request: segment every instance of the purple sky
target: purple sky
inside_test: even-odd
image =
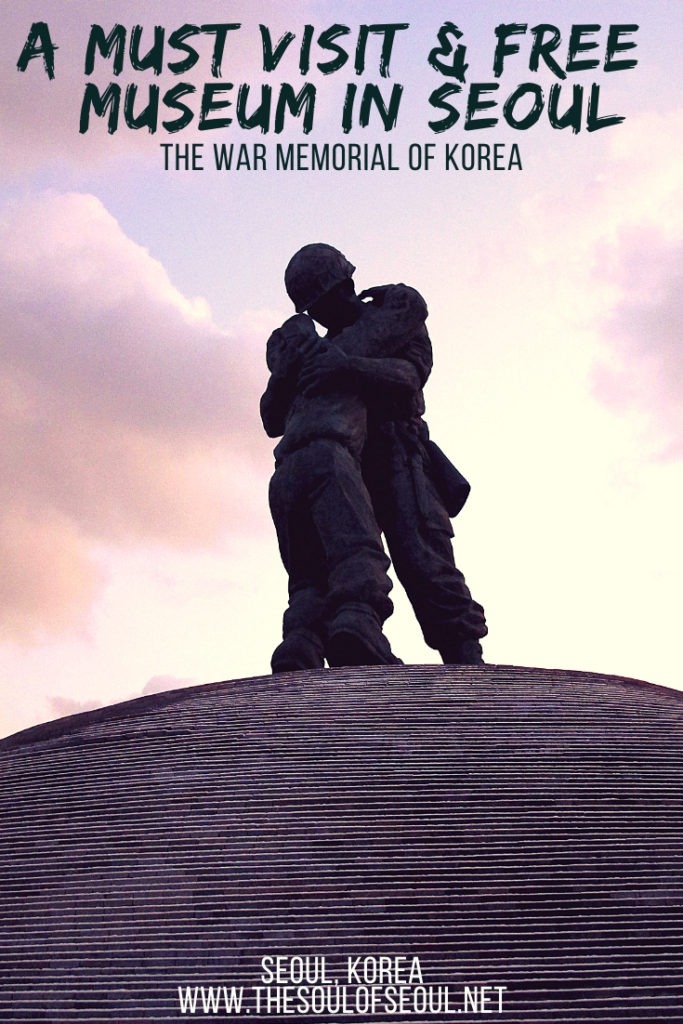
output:
[[[287,593],[266,501],[272,445],[261,429],[257,402],[266,382],[265,339],[290,312],[281,274],[290,255],[306,241],[329,240],[356,263],[359,286],[402,280],[418,288],[428,301],[436,367],[426,393],[431,433],[474,484],[471,500],[456,524],[456,554],[491,623],[484,656],[494,662],[613,672],[679,687],[681,464],[681,258],[683,242],[683,116],[677,72],[682,9],[678,3],[544,2],[409,5],[397,2],[202,3],[47,2],[14,4],[6,13],[0,45],[2,333],[0,400],[3,500],[0,509],[0,661],[4,688],[2,734],[69,712],[172,686],[267,673]],[[232,21],[243,26],[228,39],[221,81],[262,83],[258,22],[297,37],[271,81],[315,82],[318,94],[312,141],[391,143],[398,172],[293,172],[274,169],[275,144],[305,141],[296,124],[280,136],[239,128],[171,135],[122,128],[109,136],[100,122],[78,134],[86,42],[93,21],[109,27],[117,21],[129,27]],[[564,85],[601,83],[601,113],[624,115],[624,124],[590,133],[551,130],[545,119],[531,130],[429,131],[429,93],[445,81],[426,62],[440,25],[455,16],[468,46],[468,81],[491,82],[495,26],[502,22],[558,25],[564,54],[571,24],[594,22],[601,55],[610,23],[637,24],[634,70],[575,72]],[[334,23],[407,22],[410,28],[397,34],[388,79],[380,78],[371,39],[366,74],[299,75],[297,49],[305,23],[320,31]],[[349,83],[405,87],[397,128],[386,134],[377,122],[343,136],[339,121],[344,88]],[[443,170],[444,147],[475,141],[519,146],[523,171]],[[397,653],[408,662],[434,661],[397,586],[395,615],[386,627]],[[210,157],[214,142],[267,145],[268,170],[216,171]],[[53,82],[36,58],[22,74],[15,66],[33,20],[47,21],[57,47]],[[500,80],[501,99],[524,81],[553,85],[552,72],[530,73],[528,31]],[[203,142],[205,171],[164,171],[160,142]],[[411,171],[410,147],[434,142],[434,167]],[[125,68],[120,80],[147,89],[154,75]],[[188,81],[211,81],[207,48]],[[115,76],[103,59],[92,78],[103,88]],[[163,91],[178,81],[167,71],[158,79]]]

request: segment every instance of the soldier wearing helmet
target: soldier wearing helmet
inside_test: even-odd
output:
[[[430,439],[424,418],[423,387],[432,369],[431,343],[424,323],[428,311],[420,294],[404,285],[381,286],[356,295],[352,278],[355,267],[332,246],[317,244],[303,247],[291,260],[285,275],[285,285],[298,313],[306,312],[327,330],[327,345],[306,356],[296,385],[311,401],[329,394],[340,385],[362,402],[364,413],[362,467],[377,523],[383,532],[396,573],[410,600],[428,645],[438,650],[445,663],[477,663],[482,661],[480,639],[488,633],[482,607],[475,601],[453,559],[451,516],[457,514],[470,487]],[[380,345],[373,338],[378,319],[383,323],[385,335]]]
[[[306,311],[338,285],[351,279],[356,269],[338,249],[324,243],[313,243],[303,247],[291,259],[285,271],[285,288],[298,314]]]
[[[369,495],[362,476],[361,461],[367,434],[367,393],[353,372],[353,361],[366,351],[379,360],[386,357],[424,321],[426,307],[416,292],[399,286],[393,301],[369,312],[352,287],[353,266],[334,248],[322,244],[304,247],[290,262],[284,279],[298,312],[269,337],[266,356],[271,376],[261,403],[261,415],[268,436],[283,436],[275,450],[276,468],[269,488],[269,499],[283,562],[289,576],[289,603],[283,619],[283,640],[272,656],[273,671],[321,667],[325,657],[330,665],[396,663],[381,627],[391,611],[389,565]],[[322,387],[309,387],[306,379],[318,362],[333,359],[338,372]],[[317,335],[312,317],[301,312],[305,307],[324,324],[328,304],[334,315],[337,332],[326,340]]]

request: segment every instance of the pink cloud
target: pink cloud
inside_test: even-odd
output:
[[[553,269],[553,284],[580,333],[589,327],[595,343],[592,392],[605,405],[617,413],[634,413],[649,447],[667,459],[683,455],[683,351],[679,337],[683,313],[683,108],[634,116],[604,141],[602,153],[595,162],[595,172],[569,188],[568,180],[549,180],[526,206],[533,256],[540,269]],[[564,202],[563,193],[573,195],[572,202]]]
[[[603,322],[602,336],[606,344],[604,355],[595,372],[594,383],[596,396],[612,408],[635,411],[644,415],[655,435],[655,441],[662,457],[677,458],[683,455],[683,349],[681,345],[681,325],[683,321],[683,244],[671,244],[652,229],[625,233],[612,259],[611,280],[619,288],[619,296]]]
[[[154,542],[187,548],[212,546],[228,530],[248,529],[250,508],[239,482],[268,469],[268,445],[263,443],[257,402],[263,383],[263,338],[256,333],[233,337],[216,327],[204,302],[187,299],[174,288],[162,266],[126,236],[96,197],[73,194],[44,196],[12,207],[0,227],[0,260],[5,286],[0,301],[0,331],[4,342],[0,362],[0,478],[7,482],[0,513],[0,538],[7,572],[0,594],[4,615],[16,634],[60,628],[81,618],[102,580],[92,558],[93,545]]]

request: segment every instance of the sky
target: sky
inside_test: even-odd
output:
[[[488,617],[487,662],[613,673],[680,688],[682,431],[683,111],[676,74],[683,9],[678,2],[533,0],[408,4],[397,0],[277,2],[5,0],[0,48],[0,331],[0,604],[1,736],[67,714],[175,687],[268,674],[286,600],[286,582],[267,505],[273,443],[262,430],[257,405],[267,382],[264,342],[292,310],[281,280],[287,260],[303,243],[326,240],[353,260],[359,288],[402,280],[426,298],[435,364],[425,392],[431,435],[473,484],[471,497],[455,524],[455,557]],[[111,135],[97,115],[83,134],[78,121],[86,85],[135,84],[143,107],[153,84],[165,92],[181,81],[195,84],[190,125],[176,133],[119,126]],[[276,167],[276,145],[323,143],[379,145],[398,170],[285,171]],[[239,125],[234,103],[240,85],[249,85],[253,112],[267,83],[276,99],[282,83],[316,86],[311,132],[290,114],[280,134]],[[85,55],[92,24],[141,28],[146,53],[157,24],[165,29],[162,73],[133,69],[127,51],[120,76],[101,54],[86,76]],[[428,63],[442,24],[455,20],[468,63],[455,125],[438,133],[428,125],[445,114],[428,102],[433,90],[458,80]],[[187,22],[240,24],[227,33],[219,79],[211,74],[213,35],[203,33],[195,67],[174,75],[169,35]],[[387,131],[375,108],[367,126],[340,127],[345,89],[403,87],[395,127]],[[434,662],[398,584],[386,632],[404,662]],[[233,83],[230,125],[198,131],[198,97],[205,83]],[[544,107],[537,124],[523,131],[504,122],[504,102],[524,82],[541,88]],[[397,24],[386,78],[380,72],[381,33],[370,33],[362,72],[352,68],[360,25]],[[560,86],[560,112],[583,86],[581,130],[551,128],[546,109],[551,86]],[[496,126],[465,130],[464,96],[473,82],[499,85],[483,93]],[[320,33],[338,22],[348,27],[346,65],[324,76],[316,67],[334,55],[319,44]],[[54,78],[40,54],[16,67],[34,21],[47,23],[54,50]],[[533,27],[546,23],[560,31],[553,56],[565,80],[544,60],[531,69]],[[633,68],[604,71],[609,25],[632,26],[619,37],[637,46],[614,57],[638,61]],[[580,38],[598,44],[574,59],[598,59],[598,67],[566,71],[571,25],[593,26]],[[294,37],[274,72],[263,71],[260,23],[275,43],[289,30]],[[504,23],[527,27],[509,38],[518,46],[494,78],[495,27]],[[468,152],[496,144],[505,169],[465,168]],[[598,117],[623,117],[623,122],[587,131],[587,101],[593,82],[599,86]],[[216,170],[213,145],[245,146],[240,169]],[[169,144],[200,147],[202,169],[177,168]],[[311,70],[302,75],[299,62],[305,25],[312,25]],[[254,163],[255,145],[266,146],[266,169]],[[531,109],[529,96],[512,109],[519,119]]]

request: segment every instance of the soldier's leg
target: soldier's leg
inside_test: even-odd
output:
[[[324,557],[306,501],[307,489],[295,454],[286,459],[276,471],[270,483],[269,499],[283,564],[289,576],[288,586],[289,602],[283,617],[283,640],[276,648],[271,659],[272,672],[324,667],[324,619],[326,592],[326,573]]]
[[[314,586],[300,583],[290,589],[289,605],[283,616],[283,641],[276,647],[271,659],[271,668],[274,673],[324,667],[324,629],[322,619],[324,608],[324,597],[321,591]]]
[[[398,662],[382,632],[382,624],[394,608],[388,594],[392,585],[387,573],[389,560],[384,550],[374,511],[357,462],[345,447],[333,441],[320,440],[307,445],[311,486],[310,509],[327,565],[327,631],[326,654],[330,665],[353,664],[389,664]]]
[[[462,572],[456,568],[452,546],[452,529],[449,517],[418,455],[414,452],[385,453],[382,463],[373,462],[371,483],[377,516],[385,537],[397,576],[404,588],[429,646],[438,650],[445,662],[473,663],[481,661],[481,647],[478,640],[488,633],[483,608],[473,599]]]
[[[484,610],[472,597],[464,576],[455,564],[450,533],[423,529],[413,538],[414,544],[406,545],[400,533],[387,532],[387,543],[392,554],[396,573],[412,605],[428,646],[438,650],[445,663],[479,663],[482,659],[480,640],[487,632]]]

